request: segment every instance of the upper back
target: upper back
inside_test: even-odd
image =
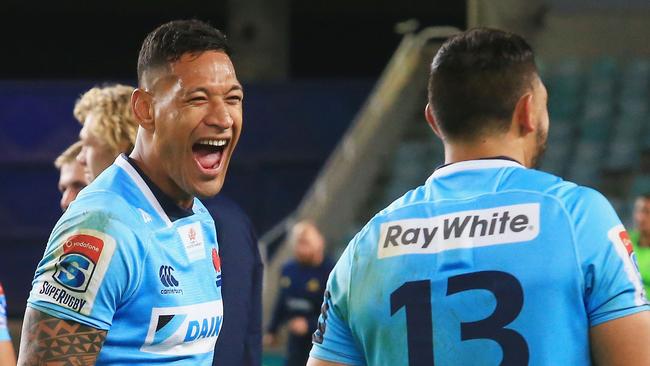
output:
[[[624,230],[607,201],[595,191],[566,182],[554,176],[525,168],[513,162],[501,160],[459,162],[437,170],[426,184],[408,193],[376,215],[350,243],[330,278],[329,291],[335,310],[348,322],[352,336],[361,345],[367,364],[403,364],[411,356],[448,364],[559,364],[589,364],[588,329],[645,303],[638,281],[619,235]]]

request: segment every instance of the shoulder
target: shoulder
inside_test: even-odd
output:
[[[283,265],[281,270],[283,274],[285,274],[292,273],[296,271],[299,265],[298,262],[293,259],[292,259]]]
[[[68,209],[64,214],[61,219],[68,222],[74,218],[82,219],[86,222],[96,220],[98,225],[101,225],[101,221],[109,222],[120,222],[136,230],[144,223],[144,219],[135,206],[127,201],[123,196],[110,190],[95,189],[86,192],[73,201]]]
[[[594,209],[603,209],[607,211],[612,210],[608,200],[599,192],[595,189],[577,184],[548,173],[532,169],[513,169],[508,179],[504,180],[504,184],[501,188],[505,190],[522,191],[540,195],[552,199],[565,208],[567,212],[573,213],[577,210]]]
[[[74,201],[56,224],[48,241],[48,247],[54,249],[73,241],[88,242],[87,240],[101,241],[105,245],[113,246],[121,250],[134,251],[144,250],[149,237],[143,217],[121,197],[113,192],[107,191],[91,191]]]
[[[428,193],[427,185],[424,184],[409,191],[394,201],[385,208],[378,212],[375,217],[389,215],[390,213],[408,206],[431,199]]]
[[[593,188],[577,185],[573,183],[566,182],[566,184],[555,186],[545,192],[554,197],[565,207],[567,211],[573,215],[583,214],[587,211],[592,211],[604,214],[615,214],[614,210],[607,198],[601,193]]]
[[[256,234],[254,228],[250,219],[239,205],[231,199],[221,194],[204,202],[205,207],[214,220],[218,236],[223,239],[237,243],[245,242],[256,251],[258,251],[257,246]]]
[[[204,202],[206,208],[215,219],[230,221],[231,220],[242,220],[246,222],[246,224],[250,224],[250,221],[248,217],[241,207],[234,201],[228,197],[222,194],[218,194],[218,195]]]
[[[589,199],[606,200],[603,195],[594,189],[571,182],[549,173],[533,169],[514,169],[511,174],[510,179],[504,180],[508,183],[502,188],[507,189],[516,189],[529,191],[552,196],[564,201],[568,202],[573,199],[587,198]]]

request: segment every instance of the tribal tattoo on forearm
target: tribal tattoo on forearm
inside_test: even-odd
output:
[[[52,317],[40,311],[28,308],[25,315],[18,364],[20,366],[30,366],[34,365],[45,366],[79,366],[94,365],[108,331],[97,329],[72,321]]]

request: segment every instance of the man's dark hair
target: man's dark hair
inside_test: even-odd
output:
[[[453,140],[470,140],[485,133],[504,132],[509,128],[511,117],[517,102],[527,89],[532,87],[532,80],[537,71],[531,46],[521,37],[505,31],[483,28],[476,28],[450,38],[441,47],[434,58],[432,63],[428,87],[428,101],[439,126],[445,136]]]
[[[193,20],[176,20],[163,24],[147,35],[140,49],[137,68],[138,81],[142,83],[142,77],[144,72],[149,69],[161,66],[165,66],[170,63],[178,60],[185,54],[199,54],[205,51],[221,51],[230,56],[230,50],[225,35],[219,30],[206,23],[199,20],[191,19]]]

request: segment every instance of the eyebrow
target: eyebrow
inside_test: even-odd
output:
[[[186,95],[192,94],[196,92],[203,92],[210,95],[210,91],[205,87],[196,87],[186,92],[185,96]],[[226,93],[226,94],[231,92],[235,90],[244,91],[243,87],[239,84],[234,84]]]

